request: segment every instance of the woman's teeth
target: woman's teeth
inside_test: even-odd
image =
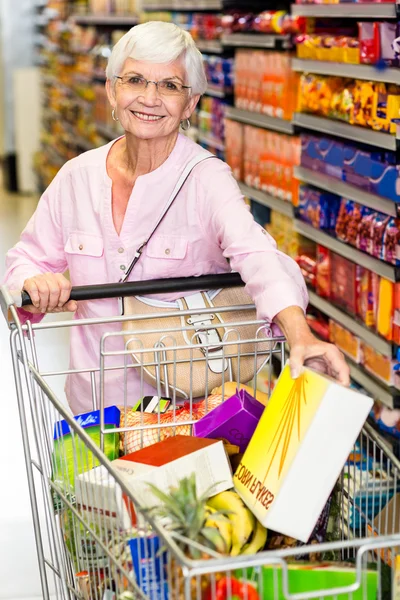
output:
[[[133,112],[134,115],[138,118],[142,120],[149,121],[157,121],[163,118],[162,116],[148,115],[143,113],[137,112]]]

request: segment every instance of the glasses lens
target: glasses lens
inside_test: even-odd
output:
[[[132,89],[137,91],[141,91],[145,89],[147,83],[145,79],[141,77],[135,76],[127,76],[122,79],[122,83]]]
[[[184,90],[183,85],[179,83],[174,81],[164,80],[159,82],[158,83],[158,88],[161,94],[166,95],[177,95],[182,94],[183,90]]]

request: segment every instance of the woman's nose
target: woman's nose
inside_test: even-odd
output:
[[[153,105],[159,103],[160,99],[159,97],[157,85],[153,82],[149,81],[145,89],[142,94],[143,100],[144,98],[144,103],[147,104]]]

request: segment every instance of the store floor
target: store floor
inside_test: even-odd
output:
[[[0,313],[0,374],[1,400],[0,468],[0,600],[22,599],[29,600],[42,598],[39,580],[28,489],[24,461],[15,389],[8,338],[9,334],[6,324]],[[4,272],[4,257],[7,249],[17,241],[21,231],[35,209],[38,198],[31,196],[21,196],[5,192],[0,183],[0,278]],[[67,341],[60,331],[56,331],[46,343],[45,347],[39,345],[38,352],[47,354],[47,359],[57,367],[57,362],[65,360],[67,351]]]

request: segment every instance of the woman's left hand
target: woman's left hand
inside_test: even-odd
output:
[[[290,353],[290,366],[292,377],[297,379],[303,365],[323,373],[335,379],[343,385],[349,386],[350,382],[350,370],[346,362],[343,354],[337,347],[332,344],[321,341],[311,334],[303,343],[295,343],[291,346]]]
[[[303,310],[297,306],[291,306],[278,313],[274,320],[283,332],[287,340],[290,350],[290,366],[292,377],[296,378],[300,375],[301,369],[304,365],[326,374],[334,378],[343,385],[348,386],[350,383],[350,370],[341,351],[335,345],[321,341],[313,335],[307,323]]]

